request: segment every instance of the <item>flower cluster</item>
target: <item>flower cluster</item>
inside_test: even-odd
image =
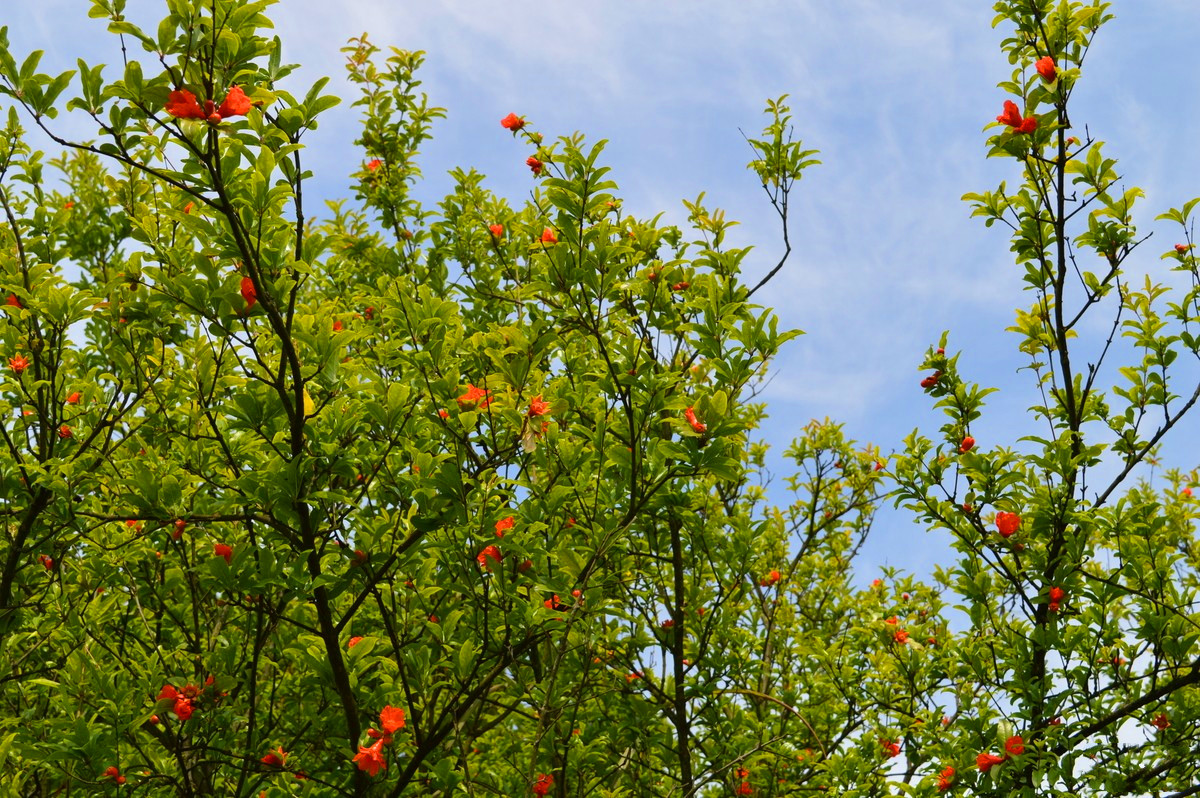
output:
[[[190,720],[203,693],[203,688],[191,684],[185,685],[182,689],[178,689],[167,683],[157,695],[157,701],[171,701],[170,709],[181,722]],[[205,686],[210,686],[214,683],[211,676],[205,682]]]
[[[392,734],[405,727],[405,714],[403,709],[387,705],[380,713],[380,729],[371,728],[366,732],[375,742],[369,746],[360,746],[359,751],[355,756],[353,760],[361,770],[365,771],[371,776],[377,775],[380,769],[387,769],[387,764],[383,754],[383,746],[390,744],[393,739]]]
[[[976,765],[981,773],[988,773],[992,767],[1002,764],[1013,756],[1021,756],[1024,752],[1024,745],[1022,736],[1009,736],[1005,743],[1006,755],[998,755],[981,751],[976,758]]]
[[[773,568],[769,573],[760,579],[759,584],[764,587],[772,587],[780,581],[781,577],[781,572]]]
[[[245,115],[249,110],[252,104],[250,100],[239,86],[232,86],[219,107],[211,100],[205,100],[202,107],[195,94],[185,89],[178,89],[170,93],[164,109],[169,115],[181,119],[203,119],[214,125],[232,116]]]

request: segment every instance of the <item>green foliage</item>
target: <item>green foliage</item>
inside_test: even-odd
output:
[[[937,370],[923,385],[950,417],[940,444],[914,432],[896,466],[899,503],[911,508],[927,525],[950,532],[959,558],[937,575],[942,587],[958,595],[971,626],[956,641],[959,666],[941,687],[955,694],[957,713],[941,736],[942,756],[979,795],[1187,795],[1196,782],[1197,568],[1191,489],[1195,476],[1168,470],[1162,492],[1145,481],[1130,485],[1137,466],[1156,464],[1156,446],[1200,397],[1200,383],[1180,369],[1179,354],[1194,350],[1195,288],[1176,289],[1143,277],[1141,286],[1126,275],[1126,261],[1144,240],[1133,223],[1133,204],[1144,195],[1136,186],[1117,193],[1116,161],[1103,155],[1103,142],[1073,137],[1068,105],[1093,37],[1108,17],[1108,2],[997,2],[997,22],[1014,30],[1004,43],[1015,72],[1001,87],[1022,99],[1026,114],[1036,115],[1037,130],[1024,133],[1008,125],[989,139],[990,155],[1015,158],[1024,169],[1020,189],[967,194],[975,216],[1010,227],[1014,257],[1034,298],[1029,310],[1018,310],[1014,327],[1039,396],[1019,449],[959,443],[980,417],[985,390],[960,378],[956,356],[929,353],[922,368]],[[1107,312],[1107,336],[1087,338],[1080,331]],[[1189,245],[1170,252],[1180,270],[1195,270]],[[1161,217],[1186,226],[1194,201]],[[1047,56],[1054,60],[1053,81],[1032,67]],[[1020,737],[1021,753],[1003,751],[1009,737]],[[982,756],[998,749],[1003,760],[989,767]],[[1101,258],[1102,270],[1086,271],[1089,255]],[[989,776],[963,776],[972,765]]]
[[[1107,2],[997,2],[1019,118],[990,125],[989,154],[1021,163],[1020,187],[966,194],[974,215],[1012,230],[1011,248],[1032,300],[1012,324],[1034,383],[1033,426],[1010,448],[974,439],[992,389],[969,381],[946,336],[924,356],[922,386],[946,419],[934,439],[915,430],[898,457],[855,446],[831,420],[809,422],[788,450],[787,505],[768,504],[759,394],[772,357],[795,335],[750,299],[788,259],[788,196],[816,154],[793,139],[786,97],[772,101],[750,165],[781,221],[784,255],[754,287],[741,282],[748,249],[726,246],[731,220],[697,196],[682,227],[626,215],[601,142],[543,134],[505,120],[537,180],[530,199],[515,206],[466,168],[433,210],[415,200],[420,150],[444,112],[418,91],[422,53],[379,50],[363,36],[344,49],[363,122],[353,198],[306,210],[303,137],[336,102],[322,79],[295,95],[263,2],[165,0],[166,16],[152,29],[126,19],[124,0],[94,0],[89,14],[144,51],[113,80],[81,60],[76,73],[40,74],[39,53],[17,58],[0,32],[0,90],[10,106],[0,138],[0,367],[0,787],[10,794],[285,795],[929,795],[1188,794],[1198,777],[1196,472],[1165,471],[1166,490],[1131,480],[1200,396],[1180,365],[1200,354],[1200,277],[1193,249],[1193,201],[1158,218],[1182,226],[1185,242],[1162,256],[1187,278],[1181,289],[1127,278],[1125,262],[1145,239],[1132,220],[1140,189],[1122,189],[1101,141],[1075,139],[1067,107]],[[891,570],[860,591],[852,569],[890,477],[895,501],[952,538],[955,552],[929,586]],[[62,139],[51,124],[59,107],[92,118],[91,142]],[[22,118],[49,134],[61,150],[49,159],[27,146]],[[1106,311],[1105,335],[1083,334]],[[1102,268],[1078,266],[1090,250]]]
[[[877,752],[837,749],[895,690],[884,677],[894,663],[856,654],[855,641],[878,636],[877,601],[850,593],[849,565],[869,527],[881,475],[874,450],[855,450],[834,423],[812,423],[793,447],[795,505],[771,509],[756,478],[765,450],[750,437],[765,412],[754,400],[770,359],[790,337],[738,281],[746,249],[726,249],[724,213],[694,201],[688,230],[625,216],[600,143],[522,132],[543,166],[532,200],[515,209],[467,170],[435,211],[413,199],[420,147],[443,112],[418,93],[421,54],[393,50],[384,63],[364,36],[345,49],[364,122],[355,203],[333,202],[322,220],[304,208],[303,136],[336,101],[318,80],[302,97],[277,84],[290,73],[261,3],[172,1],[154,33],[123,17],[124,3],[95,1],[90,14],[146,50],[115,82],[81,61],[77,78],[44,76],[0,47],[0,91],[46,132],[58,100],[96,121],[95,143],[54,139],[67,153],[43,165],[12,114],[3,137],[2,182],[6,356],[30,359],[3,374],[3,615],[3,787],[23,795],[127,787],[155,794],[523,794],[552,775],[562,790],[617,795],[727,790],[883,778]],[[814,154],[791,142],[783,100],[772,103],[756,166],[786,224],[786,196]],[[880,696],[864,702],[847,688],[874,673]]]

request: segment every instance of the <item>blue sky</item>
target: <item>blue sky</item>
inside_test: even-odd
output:
[[[694,2],[614,2],[283,0],[269,12],[285,45],[285,62],[302,62],[301,82],[330,74],[334,90],[350,99],[339,47],[366,30],[377,45],[428,51],[423,78],[432,102],[448,109],[422,159],[430,199],[442,196],[452,166],[477,166],[493,189],[518,203],[531,189],[525,148],[499,127],[498,120],[513,110],[549,137],[579,131],[609,140],[606,156],[630,213],[684,223],[682,200],[707,191],[706,201],[742,222],[730,244],[756,246],[746,268],[751,282],[776,262],[780,246],[775,215],[745,164],[752,158],[738,128],[753,136],[762,127],[764,99],[789,93],[796,133],[823,161],[798,184],[793,200],[793,257],[766,294],[786,325],[807,331],[778,358],[766,398],[772,417],[764,431],[778,453],[809,418],[830,416],[845,423],[850,436],[894,450],[915,426],[935,438],[941,421],[918,386],[917,366],[926,347],[948,328],[965,376],[1001,388],[974,433],[982,446],[1009,445],[1031,429],[1024,410],[1035,398],[1007,327],[1017,306],[1027,304],[1002,231],[971,219],[960,195],[1018,180],[1015,162],[985,159],[983,127],[999,113],[1005,96],[995,85],[1010,74],[987,0],[839,0],[698,0]],[[1129,262],[1133,268],[1166,275],[1157,256],[1181,237],[1153,216],[1200,193],[1196,75],[1200,73],[1200,4],[1190,0],[1116,0],[1113,21],[1098,35],[1076,95],[1073,121],[1107,143],[1107,153],[1147,196],[1136,217],[1139,230],[1156,234]],[[100,21],[86,19],[88,0],[6,3],[4,18],[15,53],[45,49],[44,71],[74,68],[75,57],[119,65],[119,49]],[[319,195],[340,197],[363,155],[354,149],[355,113],[347,103],[329,113],[308,143]],[[885,562],[925,573],[942,556],[944,541],[926,536],[903,512],[882,515],[860,566],[865,573]],[[1196,435],[1184,432],[1185,442],[1165,449],[1167,463],[1192,468]],[[128,0],[129,17],[155,25],[162,8],[157,0]]]

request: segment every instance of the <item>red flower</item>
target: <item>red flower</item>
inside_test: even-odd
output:
[[[502,555],[498,547],[494,545],[490,545],[481,550],[476,559],[480,566],[485,568],[490,571],[492,567],[488,560],[489,559],[493,560],[496,564],[500,563]]]
[[[376,776],[380,769],[387,769],[387,764],[382,755],[383,740],[379,739],[371,747],[360,746],[358,754],[353,759],[361,770],[365,771],[372,777]]]
[[[438,410],[438,416],[442,419],[448,418],[449,414],[448,410],[442,408]]]
[[[1024,746],[1022,736],[1010,736],[1005,743],[1005,749],[1009,755],[1017,756],[1024,753]]]
[[[172,709],[181,722],[186,721],[191,717],[195,709],[193,699],[185,697],[180,697],[174,701]]]
[[[672,291],[677,292],[681,292],[686,290],[690,287],[690,283],[686,281],[681,281],[671,286]]]
[[[332,330],[335,332],[342,331],[344,327],[343,328],[343,323],[339,320],[335,320],[332,325]]]
[[[477,405],[479,409],[484,409],[490,404],[491,400],[488,390],[474,386],[473,384],[468,384],[468,390],[462,395],[456,398],[460,406],[471,405]]]
[[[366,164],[366,168],[370,171],[375,171],[382,165],[382,161],[377,158],[373,159]]]
[[[213,551],[213,555],[223,557],[227,563],[231,562],[233,550],[229,545],[222,543],[218,543],[214,545]]]
[[[195,204],[190,200],[183,208],[182,210],[184,214],[190,214]]]
[[[186,89],[178,89],[170,93],[164,109],[168,114],[177,118],[188,119],[202,119],[207,117],[204,111],[199,104],[194,94]]]
[[[488,227],[489,231],[493,237],[498,239],[503,237],[504,233],[504,228],[502,224],[493,224]]]
[[[552,775],[546,774],[539,774],[535,783],[532,788],[534,796],[546,796],[552,788],[554,784],[554,779]]]
[[[1006,757],[987,753],[981,753],[977,755],[976,764],[980,772],[985,774],[988,773],[993,766],[1001,764],[1006,761]]]
[[[558,595],[554,594],[551,599],[544,600],[543,604],[546,609],[557,611],[566,609],[566,607],[559,599]]]
[[[63,208],[69,210],[73,208],[75,204],[73,201],[67,201],[63,203]]]
[[[56,562],[50,556],[42,554],[44,555],[39,555],[38,560],[46,570],[53,570]]]
[[[749,796],[753,794],[753,789],[751,785],[748,781],[744,781],[739,784],[736,790],[735,794],[741,796]]]
[[[526,164],[531,170],[534,175],[538,175],[542,172],[544,164],[534,156],[530,156],[526,161]]]
[[[20,376],[30,365],[29,359],[21,355],[16,355],[9,359],[9,365],[15,375]]]
[[[1062,601],[1065,597],[1065,590],[1060,587],[1055,586],[1050,588],[1049,595],[1049,602],[1048,609],[1052,612],[1058,612]]]
[[[885,758],[893,758],[899,755],[901,748],[899,743],[888,738],[881,738],[880,743],[884,751]]]
[[[388,705],[380,712],[380,723],[385,734],[391,734],[403,728],[406,722],[404,709]]]
[[[550,405],[542,399],[541,393],[531,401],[526,415],[533,417],[544,415],[549,412]]]
[[[80,401],[81,397],[81,393],[77,391],[69,395],[64,401],[68,404],[76,404]]]
[[[921,380],[920,384],[922,388],[928,390],[935,386],[940,378],[942,372],[936,371],[931,375],[927,376]]]
[[[1056,80],[1057,76],[1055,60],[1051,56],[1047,55],[1040,59],[1035,64],[1035,68],[1039,75],[1048,83],[1052,83]]]
[[[1033,133],[1037,126],[1037,117],[1022,117],[1020,110],[1016,104],[1010,100],[1006,100],[1004,104],[1004,112],[996,118],[998,122],[1012,127],[1014,133],[1021,134]]]
[[[238,115],[245,115],[250,110],[252,103],[241,88],[235,85],[231,87],[225,99],[218,109],[218,113],[222,119]]]
[[[972,436],[967,436],[962,439],[959,449],[960,452],[964,453],[970,451],[975,445],[975,440]]]
[[[520,130],[525,126],[526,122],[522,117],[518,117],[515,113],[510,113],[501,120],[500,124],[505,128],[515,133]]]
[[[288,754],[281,746],[274,751],[268,753],[262,757],[260,761],[267,767],[284,768]]]
[[[18,298],[14,293],[10,293],[7,298],[6,303],[8,305],[19,309],[24,307]],[[1183,245],[1178,245],[1177,247]]]
[[[553,230],[545,227],[540,239],[543,244],[554,244],[558,243],[557,237]]]
[[[938,792],[944,792],[950,789],[955,780],[956,772],[953,767],[946,767],[939,775],[937,786]]]
[[[58,434],[61,439],[68,439],[72,437],[72,432],[70,428],[67,424],[62,424],[58,429]]]
[[[1021,520],[1019,514],[1008,512],[999,512],[996,517],[996,525],[1000,535],[1007,539],[1017,532],[1020,526]]]
[[[1161,712],[1153,718],[1151,722],[1153,726],[1160,730],[1164,730],[1172,726],[1166,713]]]
[[[893,616],[885,620],[885,623],[894,626],[898,624],[898,619],[894,616]]]
[[[240,292],[246,302],[246,310],[251,309],[257,301],[257,295],[253,280],[247,276],[241,279],[240,286]]]
[[[901,644],[907,643],[909,636],[908,632],[904,629],[899,629],[893,634],[893,638],[896,643]]]
[[[348,641],[347,646],[348,649],[353,647],[364,639],[362,636],[351,637]]]
[[[781,577],[781,572],[773,568],[767,575],[760,580],[760,585],[766,587],[772,587],[780,581]]]
[[[496,537],[503,537],[505,531],[512,528],[514,524],[514,520],[513,516],[509,516],[500,520],[495,523],[495,533]]]
[[[704,423],[699,421],[697,418],[693,407],[688,407],[685,411],[685,418],[695,432],[702,434],[706,433],[707,427]]]
[[[1188,251],[1189,247],[1185,244],[1180,243],[1173,246],[1177,253],[1184,254]],[[14,304],[15,296],[10,294],[9,301],[9,305]],[[19,301],[16,305],[20,307]]]

